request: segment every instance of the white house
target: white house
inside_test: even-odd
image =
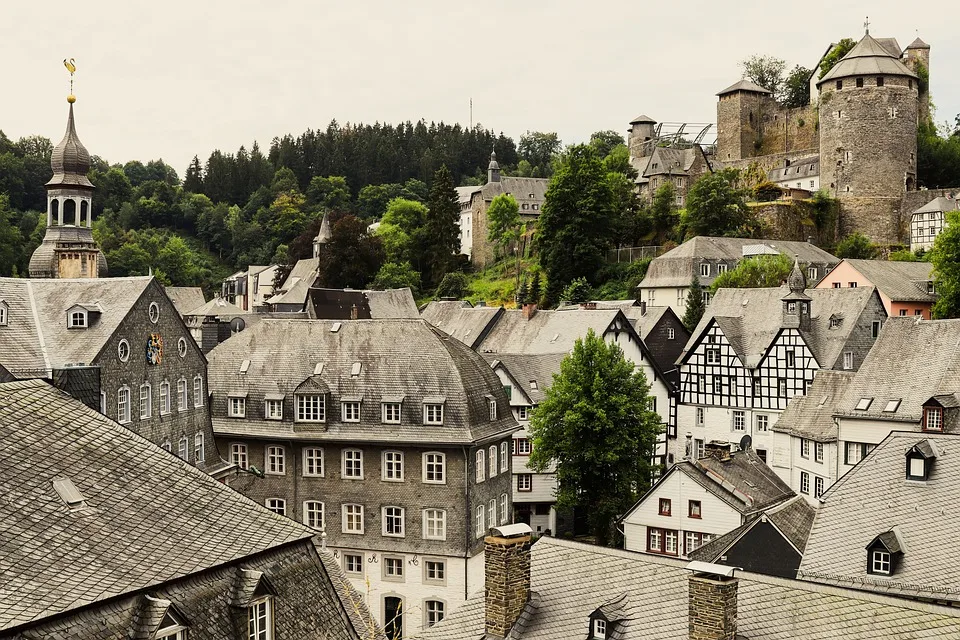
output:
[[[915,251],[922,250],[929,251],[933,246],[935,239],[945,228],[947,222],[946,218],[947,212],[955,211],[960,207],[956,199],[944,197],[937,197],[922,207],[914,211],[911,217],[911,233],[910,250]]]

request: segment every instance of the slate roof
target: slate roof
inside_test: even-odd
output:
[[[632,326],[619,309],[557,311],[553,310],[539,310],[529,319],[524,318],[521,309],[505,309],[477,349],[484,353],[566,353],[572,350],[577,339],[583,338],[591,328],[597,335],[603,335],[612,324],[619,319],[622,324]]]
[[[0,329],[0,351],[5,366],[12,372],[25,371],[39,372],[71,364],[92,362],[154,279],[150,276],[142,277],[67,279],[34,279],[0,278],[0,298],[9,304],[8,324]],[[67,310],[78,304],[97,306],[102,310],[98,318],[90,327],[80,330],[67,328]]]
[[[629,124],[636,124],[647,123],[654,124],[657,122],[648,116],[644,115],[639,115],[631,120]]]
[[[166,286],[164,290],[178,312],[182,316],[195,309],[199,308],[205,304],[205,298],[201,287],[182,287]]]
[[[795,497],[753,516],[750,520],[739,527],[705,544],[688,554],[689,559],[715,563],[723,555],[764,517],[775,526],[792,545],[802,554],[817,510],[802,496]]]
[[[956,543],[956,535],[960,528],[960,510],[956,509],[957,479],[960,473],[960,439],[957,435],[894,431],[825,493],[811,532],[798,574],[799,578],[820,582],[851,585],[856,588],[909,597],[921,597],[960,602],[960,548]],[[903,554],[896,572],[888,578],[866,574],[866,547],[876,536],[895,528],[903,545]],[[905,451],[926,440],[932,442],[939,453],[927,481],[905,481]]]
[[[472,348],[476,348],[484,332],[503,311],[503,307],[472,307],[468,302],[454,301],[432,301],[421,311],[421,318]]]
[[[930,49],[930,45],[924,42],[921,38],[917,37],[911,44],[907,46],[906,50],[913,49]]]
[[[877,260],[845,259],[845,261],[871,283],[883,294],[893,301],[935,302],[937,297],[926,290],[926,283],[934,279],[932,262],[908,262]]]
[[[746,368],[756,367],[783,326],[781,307],[783,298],[791,291],[786,287],[771,288],[719,289],[711,300],[703,317],[691,336],[680,358],[681,362],[696,346],[706,330],[715,320]],[[863,310],[877,294],[874,287],[806,289],[805,293],[811,298],[810,329],[800,331],[822,369],[832,368],[837,361]],[[830,328],[830,318],[835,315],[842,317],[841,326]]]
[[[249,313],[223,298],[219,297],[215,297],[198,307],[189,311],[185,316],[210,317],[233,317]]]
[[[268,511],[233,490],[42,381],[30,380],[0,384],[0,487],[0,576],[0,631],[182,577],[313,535],[298,523]],[[54,479],[70,479],[85,499],[84,505],[71,511],[53,488]]]
[[[822,78],[817,83],[818,87],[831,81],[847,77],[859,76],[896,75],[918,78],[916,74],[909,70],[900,60],[900,52],[898,44],[894,52],[890,50],[896,42],[881,42],[867,34]]]
[[[688,636],[688,582],[690,574],[684,561],[542,537],[532,547],[531,589],[537,594],[537,605],[516,637],[525,640],[550,640],[588,637],[588,618],[594,610],[626,593],[627,599],[622,638],[641,640],[686,640]],[[850,640],[875,640],[879,638],[953,638],[960,634],[960,613],[955,609],[840,588],[738,571],[737,637],[752,640],[822,640],[829,637]],[[482,592],[469,599],[441,623],[421,633],[422,640],[478,640],[484,637],[484,605]]]
[[[779,166],[772,169],[767,172],[767,179],[773,182],[784,182],[794,180],[802,180],[819,175],[820,156],[812,156],[792,161],[789,166]]]
[[[333,289],[314,287],[309,289],[309,309],[312,318],[333,319],[351,319],[355,306],[358,319],[418,318],[420,314],[416,306],[411,290],[407,288],[393,289],[381,291],[367,290]]]
[[[539,215],[539,210],[528,209],[523,210],[521,205],[526,204],[530,205],[535,204],[539,206],[543,204],[549,180],[545,178],[536,178],[505,176],[501,176],[499,181],[489,182],[480,189],[478,193],[485,201],[491,201],[497,196],[503,194],[512,194],[521,207],[521,215]]]
[[[271,305],[284,304],[303,305],[306,301],[309,289],[314,284],[319,267],[319,257],[298,260],[282,284],[279,292],[268,299],[264,302]]]
[[[418,318],[420,315],[410,288],[400,288],[380,291],[374,290],[363,291],[370,309],[371,318],[376,319],[407,318]]]
[[[838,428],[832,417],[840,406],[854,376],[854,372],[820,369],[816,374],[812,384],[805,395],[794,396],[771,430],[821,442],[836,442],[838,438]]]
[[[960,391],[960,320],[921,321],[914,317],[891,317],[884,324],[879,336],[851,382],[836,412],[838,416],[918,423],[922,416],[922,406],[932,395],[951,395]],[[859,411],[855,408],[861,398],[873,398],[868,409]],[[892,399],[901,401],[896,411],[888,412],[884,410]]]
[[[757,93],[771,95],[771,92],[767,89],[758,85],[751,81],[744,78],[716,94],[718,96],[719,96],[740,91]]]
[[[929,213],[934,212],[944,212],[957,210],[960,206],[960,202],[956,199],[941,197],[935,198],[923,206],[915,210],[913,214]]]
[[[326,422],[314,425],[249,417],[244,419],[226,418],[214,409],[213,426],[215,434],[309,440],[466,444],[515,431],[518,427],[509,410],[502,384],[486,362],[474,351],[420,319],[322,321],[310,320],[264,320],[224,341],[208,354],[208,378],[211,391],[221,398],[232,393],[245,393],[254,407],[268,394],[280,394],[290,398],[304,381],[331,394],[333,407],[338,407],[340,398],[363,398],[365,408],[378,418],[349,424],[340,420],[340,411],[328,409]],[[387,398],[402,398],[404,417],[401,424],[381,424],[379,403]],[[422,404],[442,397],[444,406],[443,425],[423,425]],[[492,396],[498,400],[498,420],[490,421],[488,399]],[[245,374],[240,374],[241,363],[250,361]],[[354,363],[361,363],[359,375],[353,376]]]
[[[460,205],[463,206],[467,204],[471,201],[473,194],[479,192],[482,188],[482,186],[462,186],[458,187],[455,187]]]
[[[832,267],[841,260],[808,242],[697,236],[652,260],[645,277],[638,288],[677,287],[689,287],[695,273],[699,276],[699,266],[701,262],[713,262],[736,263],[746,255],[781,253],[791,258],[798,257],[801,264],[828,265]],[[709,286],[713,281],[714,277],[700,277],[701,286]]]
[[[520,387],[520,391],[528,397],[533,404],[538,404],[545,398],[545,390],[553,383],[553,376],[559,374],[561,362],[566,357],[567,353],[541,354],[520,354],[482,353],[483,357],[495,368],[499,362]],[[536,381],[536,390],[531,384]]]

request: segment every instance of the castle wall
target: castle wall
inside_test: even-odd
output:
[[[791,152],[772,154],[763,156],[751,157],[736,161],[727,161],[714,163],[720,168],[725,168],[746,169],[754,164],[760,167],[765,173],[772,169],[783,166],[786,159],[792,162],[820,154],[819,153],[819,148],[815,145],[814,147],[805,149],[799,149]]]
[[[761,116],[760,147],[756,155],[761,156],[819,148],[819,134],[816,108],[810,105],[792,109],[784,108],[769,99]]]

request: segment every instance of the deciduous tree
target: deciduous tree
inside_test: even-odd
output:
[[[935,239],[933,247],[928,255],[933,267],[935,282],[935,287],[938,297],[933,309],[934,318],[955,318],[960,317],[960,212],[947,212],[947,225]]]
[[[500,194],[493,199],[487,210],[488,227],[487,232],[488,240],[496,245],[500,256],[511,241],[516,241],[521,235],[521,220],[519,212],[519,205],[512,194]]]

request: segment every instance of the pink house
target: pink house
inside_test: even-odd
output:
[[[931,319],[932,306],[936,300],[932,269],[930,262],[903,262],[876,260],[844,259],[817,284],[817,289],[868,286],[876,286],[888,316],[921,316],[925,319]]]

